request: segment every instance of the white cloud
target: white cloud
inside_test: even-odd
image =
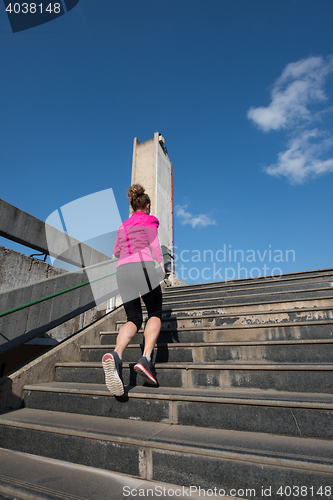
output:
[[[291,183],[301,183],[310,178],[324,173],[333,171],[333,159],[328,157],[324,160],[323,156],[333,144],[333,136],[330,130],[323,131],[316,128],[311,128],[314,122],[320,121],[332,111],[332,107],[328,107],[318,110],[318,103],[324,103],[328,98],[324,90],[327,76],[333,71],[333,55],[326,58],[320,57],[310,57],[287,65],[278,79],[274,82],[271,92],[271,101],[268,107],[252,107],[248,110],[247,117],[251,120],[264,132],[283,129],[287,132],[288,148],[283,152],[278,153],[278,162],[264,169],[268,174],[276,176],[285,176]]]
[[[275,176],[285,176],[291,183],[300,184],[309,178],[333,171],[333,159],[322,160],[320,157],[333,143],[332,137],[325,138],[323,133],[316,129],[310,131],[306,130],[299,134],[289,142],[287,150],[279,154],[277,163],[266,168],[265,171],[269,174]],[[311,142],[312,139],[319,139],[322,137],[320,141],[316,143]]]
[[[193,228],[198,227],[205,227],[209,225],[216,225],[216,221],[205,215],[204,214],[200,214],[196,216],[192,215],[190,212],[186,211],[188,205],[177,205],[175,208],[176,215],[180,220],[181,224],[185,225],[186,224],[190,224]]]
[[[325,101],[327,98],[323,88],[327,75],[333,71],[333,57],[329,56],[326,61],[323,57],[312,57],[288,64],[280,76],[273,85],[271,93],[271,102],[268,107],[250,108],[247,114],[248,118],[264,131],[275,130],[292,126],[302,121],[311,121],[312,115],[309,106],[317,102]]]

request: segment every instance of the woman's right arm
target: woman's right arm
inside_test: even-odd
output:
[[[120,244],[119,233],[119,229],[118,229],[116,238],[113,251],[113,255],[116,257],[119,257],[120,253]]]

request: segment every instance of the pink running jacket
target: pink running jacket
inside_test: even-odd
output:
[[[117,266],[129,263],[144,261],[154,261],[154,257],[158,262],[162,262],[162,254],[159,243],[158,234],[159,221],[156,217],[149,215],[143,212],[137,211],[119,226],[113,252],[115,256],[120,258]]]

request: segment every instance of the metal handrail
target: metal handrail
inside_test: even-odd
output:
[[[169,256],[173,259],[174,259],[176,258],[169,253],[165,253],[167,254],[163,254],[163,256]]]

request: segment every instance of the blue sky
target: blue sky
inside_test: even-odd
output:
[[[163,135],[174,167],[175,237],[178,276],[191,283],[269,274],[274,268],[276,274],[332,267],[333,117],[333,4],[331,0],[312,1],[304,0],[190,0],[81,0],[76,8],[54,21],[32,29],[13,34],[4,9],[0,12],[1,74],[0,117],[1,198],[43,220],[60,207],[80,198],[112,187],[122,220],[127,217],[128,207],[125,192],[130,183],[133,139],[149,140],[157,130]],[[12,247],[5,239],[0,244]]]

